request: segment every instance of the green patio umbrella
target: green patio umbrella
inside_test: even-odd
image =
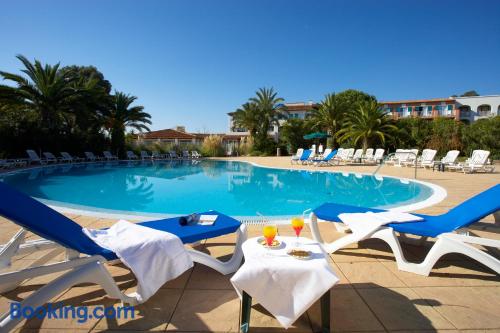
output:
[[[303,138],[307,140],[316,139],[320,139],[327,138],[329,135],[327,133],[323,132],[315,132],[303,136]]]

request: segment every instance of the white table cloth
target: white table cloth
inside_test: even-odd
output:
[[[241,299],[243,290],[276,317],[283,327],[288,328],[313,304],[340,280],[326,260],[326,255],[316,241],[300,237],[301,249],[311,251],[312,255],[311,259],[301,260],[287,255],[288,250],[295,247],[296,237],[280,237],[276,238],[284,244],[278,249],[268,249],[257,242],[257,238],[248,239],[242,246],[245,259],[245,263],[230,280]]]

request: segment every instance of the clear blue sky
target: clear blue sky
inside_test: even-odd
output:
[[[421,1],[295,1],[291,0],[275,1],[138,1],[110,0],[60,1],[39,0],[35,1],[3,1],[0,10],[0,70],[16,72],[21,67],[14,55],[20,54],[49,63],[95,65],[118,90],[133,94],[152,116],[154,130],[185,124],[189,131],[227,131],[227,113],[238,107],[260,87],[273,86],[286,101],[318,101],[327,93],[351,88],[363,90],[375,95],[380,100],[443,97],[473,89],[482,94],[500,94],[500,1]]]

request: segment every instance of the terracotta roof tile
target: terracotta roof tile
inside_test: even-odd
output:
[[[144,139],[192,139],[196,137],[193,134],[181,132],[173,129],[165,129],[161,130],[148,132],[141,134],[141,136]]]

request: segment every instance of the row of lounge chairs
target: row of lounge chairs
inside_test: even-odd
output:
[[[133,151],[127,151],[127,159],[133,160],[141,158],[142,160],[153,159],[159,160],[164,159],[198,159],[203,156],[196,151],[192,151],[190,152],[187,150],[182,151],[182,155],[178,155],[176,151],[169,151],[168,153],[162,154],[154,151],[150,153],[146,151],[141,151],[138,157]]]
[[[77,163],[87,161],[93,161],[107,160],[109,161],[118,159],[118,157],[112,154],[108,151],[103,151],[103,157],[98,157],[92,152],[85,152],[85,157],[77,157],[73,156],[67,152],[61,152],[59,157],[56,157],[53,153],[49,152],[43,152],[43,157],[41,157],[33,150],[26,150],[28,157],[27,163],[30,164],[36,163],[41,165],[53,163]]]
[[[356,149],[350,148],[348,149],[340,148],[335,150],[327,149],[321,155],[317,156],[313,150],[298,149],[296,154],[291,159],[291,164],[307,164],[317,166],[328,166],[352,164],[361,165],[371,165],[376,164],[383,160],[385,149],[378,149],[368,148],[363,154],[363,149]]]
[[[108,151],[104,151],[102,156],[98,156],[89,151],[84,152],[84,157],[79,157],[73,156],[67,152],[61,152],[59,157],[50,152],[43,152],[41,156],[33,150],[26,150],[28,157],[27,159],[22,159],[0,160],[0,168],[7,168],[22,167],[33,164],[38,164],[43,165],[61,163],[73,163],[86,162],[109,161],[118,160],[117,156]],[[127,159],[132,160],[143,159],[141,160],[152,159],[158,160],[163,159],[198,159],[202,157],[197,151],[183,151],[180,157],[175,151],[171,151],[165,154],[161,154],[157,152],[153,152],[141,151],[140,157],[131,151],[127,151]]]
[[[395,153],[388,158],[384,160],[384,149],[375,149],[369,148],[363,153],[363,149],[349,149],[339,148],[338,150],[326,149],[322,155],[317,156],[313,150],[298,149],[296,154],[291,157],[291,164],[298,164],[320,166],[349,165],[371,165],[381,163],[383,160],[385,164],[401,167],[412,167],[429,168],[433,169],[437,166],[441,166],[443,170],[456,171],[467,173],[471,173],[480,171],[485,172],[493,172],[495,168],[490,164],[488,158],[491,152],[484,150],[474,150],[470,158],[464,162],[458,163],[457,159],[460,153],[458,150],[450,150],[441,160],[434,160],[438,150],[428,149],[424,149],[419,157],[419,149],[397,149]]]
[[[0,201],[0,215],[20,226],[21,230],[7,243],[0,247],[0,269],[8,269],[14,256],[27,255],[41,250],[66,249],[66,259],[55,263],[43,264],[61,253],[53,250],[40,262],[27,268],[0,273],[0,292],[8,292],[18,287],[24,280],[57,272],[65,272],[62,276],[49,282],[44,286],[23,300],[23,306],[35,308],[44,304],[71,287],[83,283],[93,283],[101,285],[110,297],[132,305],[138,304],[138,299],[122,292],[103,263],[118,260],[116,253],[101,247],[85,236],[80,225],[38,201],[11,188],[0,181],[0,196],[5,199]],[[399,269],[422,275],[428,275],[435,263],[443,256],[449,253],[460,253],[480,262],[500,275],[500,260],[475,245],[500,248],[500,241],[456,232],[477,222],[490,214],[497,214],[500,209],[500,185],[496,185],[457,206],[444,214],[436,216],[417,214],[424,221],[404,223],[390,223],[360,237],[355,232],[329,243],[324,241],[317,223],[319,219],[331,222],[340,222],[340,213],[379,212],[383,210],[327,203],[313,210],[311,214],[311,227],[313,236],[327,252],[332,253],[353,243],[370,238],[380,239],[388,243],[394,254]],[[170,232],[176,235],[186,244],[235,232],[238,234],[233,255],[229,261],[222,262],[205,253],[189,248],[188,252],[193,261],[209,266],[223,274],[229,274],[237,270],[243,258],[241,246],[246,237],[246,227],[238,221],[215,211],[204,214],[218,214],[220,220],[212,226],[200,228],[192,227],[179,227],[179,217],[138,223],[149,228]],[[414,235],[424,237],[435,237],[436,241],[422,263],[409,263],[404,256],[396,232],[402,235]],[[0,317],[0,331],[10,331],[22,320],[22,316],[11,316],[7,313]],[[24,241],[28,231],[45,239]]]
[[[471,173],[480,171],[485,172],[493,172],[495,168],[491,163],[490,165],[488,158],[491,152],[484,150],[474,150],[470,158],[463,162],[457,162],[457,159],[460,153],[458,150],[450,150],[441,160],[435,160],[435,157],[438,151],[431,149],[424,149],[419,157],[418,155],[419,151],[418,149],[398,149],[385,163],[390,165],[404,167],[414,167],[429,168],[433,169],[437,166],[443,170],[456,171],[467,173]]]

